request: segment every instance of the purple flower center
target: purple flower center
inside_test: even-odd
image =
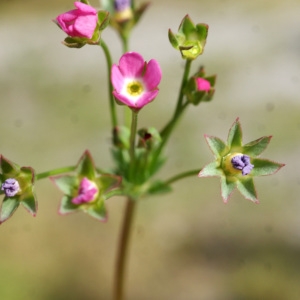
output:
[[[91,181],[85,177],[84,177],[81,182],[79,187],[78,194],[77,196],[72,199],[72,203],[77,205],[86,203],[94,201],[98,193],[98,189],[96,185],[93,181]]]
[[[20,188],[19,184],[17,180],[13,178],[9,178],[8,180],[7,178],[3,184],[2,183],[1,190],[5,190],[4,191],[7,197],[12,197],[16,195],[20,190]]]
[[[115,0],[114,3],[114,7],[117,12],[123,11],[131,6],[131,1],[129,0]]]
[[[254,167],[255,166],[250,163],[250,157],[246,155],[236,155],[238,156],[234,156],[231,160],[232,165],[235,169],[242,170],[242,175],[248,175],[250,172]]]

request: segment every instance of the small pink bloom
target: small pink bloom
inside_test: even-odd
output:
[[[57,23],[66,34],[72,37],[78,37],[91,39],[93,35],[97,25],[98,18],[97,11],[93,7],[78,1],[74,3],[74,4],[77,9],[75,9],[59,15],[56,19]]]
[[[196,78],[196,82],[198,91],[202,91],[209,92],[209,91],[211,88],[210,82],[203,78],[199,77],[200,78]]]
[[[113,95],[117,100],[131,108],[138,110],[150,102],[154,100],[158,93],[158,84],[160,83],[162,74],[160,67],[157,61],[153,59],[147,63],[139,53],[133,52],[127,52],[119,59],[119,65],[113,64],[111,72],[111,80],[114,88]]]
[[[85,203],[94,201],[98,193],[98,188],[96,184],[92,181],[91,182],[88,178],[84,177],[81,181],[78,192],[78,196],[77,196],[72,199],[72,203],[75,204],[83,204]]]

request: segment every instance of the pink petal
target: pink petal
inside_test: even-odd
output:
[[[198,91],[202,91],[209,92],[209,91],[211,87],[210,82],[205,79],[201,78],[196,78],[197,87]]]
[[[96,27],[97,25],[98,17],[95,15],[88,15],[84,16],[78,16],[74,24],[74,30],[79,34],[75,36],[82,37],[92,38],[93,35]]]
[[[80,12],[87,14],[95,14],[95,15],[97,14],[97,10],[92,7],[91,6],[78,1],[77,0],[74,4],[76,8],[77,7]]]
[[[127,52],[120,58],[119,62],[119,66],[120,70],[124,76],[129,77],[140,77],[142,74],[144,67],[145,62],[144,61],[143,57],[138,53],[134,52]]]
[[[153,59],[151,60],[150,60],[146,68],[146,70],[145,74],[143,78],[145,84],[148,90],[152,90],[156,88],[160,82],[161,81],[162,73],[161,69],[157,61]]]
[[[113,86],[116,91],[120,92],[122,90],[124,83],[124,77],[120,70],[118,66],[114,64],[112,67],[111,72],[111,81]]]

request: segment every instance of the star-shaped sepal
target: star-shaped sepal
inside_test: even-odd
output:
[[[59,214],[63,215],[79,211],[82,211],[88,214],[97,220],[105,222],[107,219],[107,214],[105,206],[105,201],[110,198],[113,194],[111,191],[119,186],[121,182],[121,177],[109,174],[98,174],[93,161],[90,152],[86,150],[80,159],[74,172],[74,174],[70,174],[51,177],[51,179],[64,194],[59,207]]]
[[[21,167],[7,159],[2,155],[0,157],[0,168],[1,172],[0,177],[0,184],[1,188],[0,193],[5,195],[0,210],[0,224],[9,219],[13,214],[19,206],[21,204],[32,216],[36,216],[37,210],[37,202],[34,190],[35,173],[33,168],[29,167]]]
[[[281,169],[284,165],[267,159],[257,157],[266,149],[272,137],[273,136],[265,136],[243,145],[242,140],[242,131],[239,119],[236,119],[229,131],[227,142],[227,144],[217,137],[205,135],[205,138],[210,148],[214,155],[215,160],[204,167],[200,172],[198,176],[201,177],[207,177],[216,176],[221,178],[221,194],[224,202],[227,203],[234,189],[237,188],[243,196],[247,199],[257,203],[259,202],[257,196],[254,184],[253,177],[258,176],[272,175]]]

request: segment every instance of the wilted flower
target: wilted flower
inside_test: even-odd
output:
[[[84,177],[81,181],[79,186],[78,195],[71,200],[72,203],[75,204],[81,204],[91,202],[93,202],[96,198],[99,191],[97,186],[94,182],[89,180],[88,178]]]
[[[154,100],[158,93],[158,87],[157,87],[161,80],[161,75],[162,77],[160,66],[156,60],[152,59],[147,63],[139,53],[133,52],[126,53],[120,58],[118,67],[115,63],[112,67],[111,76],[112,84],[114,88],[113,94],[119,104],[124,104],[137,111],[150,102]]]
[[[12,197],[16,195],[20,190],[20,186],[17,180],[13,178],[9,178],[5,180],[1,187],[1,191],[2,189],[5,193],[7,197]]]
[[[226,145],[220,138],[206,135],[205,137],[207,142],[215,157],[215,160],[204,167],[200,172],[198,176],[203,177],[217,176],[221,178],[221,191],[222,197],[225,203],[227,202],[235,188],[237,188],[245,198],[257,203],[258,203],[257,195],[254,186],[253,177],[256,176],[270,175],[276,173],[284,164],[277,163],[266,159],[262,159],[257,157],[265,150],[271,140],[271,136],[265,136],[244,145],[242,145],[242,129],[238,118],[230,129]]]

